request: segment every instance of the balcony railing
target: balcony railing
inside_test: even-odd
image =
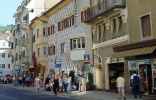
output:
[[[27,21],[23,21],[21,26],[23,30],[24,29],[28,29],[29,27],[29,23]]]
[[[85,22],[87,22],[93,19],[98,17],[99,16],[100,16],[105,13],[113,9],[118,8],[125,8],[126,7],[126,3],[125,0],[104,0],[98,3],[94,6],[88,9],[86,12],[87,13],[86,16]]]
[[[22,64],[26,64],[29,63],[29,57],[27,56],[23,57],[21,59]]]
[[[20,45],[25,47],[26,46],[30,45],[29,44],[29,39],[27,38],[22,38],[20,41]]]

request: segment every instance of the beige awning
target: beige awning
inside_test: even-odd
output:
[[[122,51],[115,52],[112,57],[113,58],[126,57],[134,56],[139,55],[152,54],[153,52],[156,48],[156,46],[148,46],[150,47],[145,47],[133,49]]]
[[[34,65],[30,65],[32,66],[27,67],[27,70],[32,69],[30,68],[34,68]]]

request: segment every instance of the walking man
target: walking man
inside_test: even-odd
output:
[[[118,89],[119,94],[119,98],[117,99],[121,99],[121,96],[125,97],[124,98],[124,100],[126,100],[125,93],[124,94],[125,90],[125,80],[123,76],[123,73],[120,73],[119,77],[118,77],[116,82],[116,86]]]
[[[136,99],[137,97],[137,93],[140,97],[141,99],[140,88],[140,76],[136,74],[136,71],[133,71],[133,74],[130,79],[131,79],[132,87],[133,87],[132,90],[135,97]]]

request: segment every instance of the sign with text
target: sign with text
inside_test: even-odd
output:
[[[61,59],[55,59],[55,67],[60,68],[61,66]]]

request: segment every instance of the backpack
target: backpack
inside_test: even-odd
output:
[[[140,79],[138,75],[137,75],[135,76],[134,76],[133,80],[133,84],[138,85],[139,85],[140,81]]]

